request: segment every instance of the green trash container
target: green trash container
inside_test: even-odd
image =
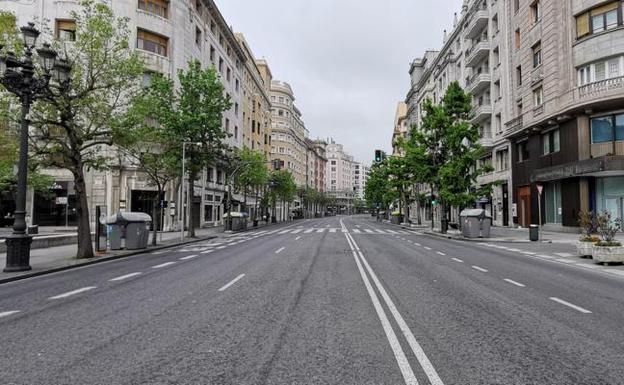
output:
[[[535,242],[537,242],[539,239],[539,226],[533,224],[529,226],[529,229],[530,241]]]

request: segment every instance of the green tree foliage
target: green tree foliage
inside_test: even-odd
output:
[[[32,135],[31,146],[42,165],[66,169],[73,174],[77,199],[78,233],[78,245],[77,258],[89,258],[93,256],[85,172],[89,168],[98,169],[105,168],[110,160],[107,150],[114,142],[114,131],[110,124],[118,119],[124,113],[130,100],[140,89],[141,79],[144,69],[142,62],[129,42],[130,32],[127,26],[127,20],[116,18],[111,8],[103,2],[92,0],[82,0],[80,12],[72,12],[71,16],[76,22],[76,41],[65,46],[63,55],[69,60],[72,66],[71,80],[67,89],[51,87],[47,96],[36,103],[32,115]]]
[[[161,113],[166,112],[166,106],[170,103],[172,91],[170,81],[158,74],[153,76],[148,87],[136,96],[126,114],[114,125],[116,133],[116,144],[122,154],[129,159],[147,175],[150,185],[156,187],[158,194],[154,198],[152,215],[154,224],[153,231],[152,244],[157,245],[157,233],[163,213],[159,203],[163,198],[166,186],[174,179],[180,175],[181,163],[179,144],[175,143],[170,140],[173,135],[168,126],[160,123]]]
[[[252,220],[256,220],[258,198],[260,189],[267,183],[269,176],[269,172],[267,168],[267,160],[263,153],[246,148],[238,151],[237,159],[240,166],[239,170],[235,176],[234,183],[238,191],[242,191],[244,196],[244,202],[246,207],[248,194],[252,193],[255,194],[256,206]]]
[[[387,209],[390,204],[396,197],[396,192],[393,190],[388,178],[386,161],[380,163],[374,164],[371,170],[365,189],[365,200],[369,208],[374,209]]]
[[[278,202],[281,202],[283,208],[284,208],[283,212],[285,213],[286,205],[293,201],[296,196],[297,190],[297,186],[291,173],[287,170],[279,170],[271,172],[270,179],[269,202],[273,208],[274,216],[276,215],[275,209]]]
[[[186,146],[186,166],[191,187],[205,168],[214,165],[218,159],[222,156],[227,148],[225,141],[228,135],[223,129],[223,113],[230,108],[232,104],[226,95],[222,84],[216,71],[213,67],[202,69],[200,62],[192,59],[188,64],[188,69],[178,71],[179,88],[175,88],[173,80],[167,79],[158,82],[159,88],[164,104],[159,106],[154,117],[158,123],[164,126],[172,146],[177,146],[178,154],[182,154],[182,142],[193,143]],[[189,237],[195,237],[195,229],[192,221],[189,221]],[[187,198],[191,202],[192,187]]]

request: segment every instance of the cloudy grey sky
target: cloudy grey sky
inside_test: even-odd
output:
[[[444,29],[452,29],[453,13],[460,10],[461,0],[251,0],[215,0],[225,18],[235,31],[244,33],[257,58],[266,58],[276,79],[290,82],[311,137],[332,138],[341,143],[360,161],[370,162],[375,148],[389,150],[393,126],[393,120],[397,102],[404,99],[409,87],[408,68],[413,58],[419,56],[427,49],[437,49],[441,46]]]

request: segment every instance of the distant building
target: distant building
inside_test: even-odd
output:
[[[409,131],[409,127],[407,117],[407,104],[404,102],[398,102],[397,109],[395,114],[394,125],[392,140],[393,155],[403,155],[403,150],[399,148],[397,144],[399,139],[406,139],[408,135]]]

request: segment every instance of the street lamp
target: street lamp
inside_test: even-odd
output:
[[[184,209],[185,189],[185,175],[186,171],[185,169],[186,149],[186,145],[193,145],[202,146],[203,143],[199,142],[191,142],[183,141],[182,162],[182,176],[180,204],[179,210],[180,222],[181,226],[180,233],[181,241],[184,241],[184,227],[185,223],[184,216],[187,215],[187,210]],[[188,202],[189,205],[192,202]]]
[[[33,59],[33,51],[40,32],[35,28],[34,23],[30,23],[21,29],[25,51],[23,58],[18,58],[12,52],[5,56],[0,54],[0,82],[7,91],[17,96],[21,104],[21,120],[19,148],[18,175],[16,202],[16,209],[14,215],[13,233],[6,238],[7,254],[5,272],[12,272],[30,270],[30,249],[33,238],[27,234],[26,215],[27,174],[28,170],[28,139],[29,115],[31,104],[48,93],[51,77],[50,72],[55,65],[57,54],[47,43],[36,51],[41,61],[42,75],[36,75]],[[65,67],[62,71],[65,79],[69,78],[70,67]],[[62,87],[67,83],[61,83]]]

